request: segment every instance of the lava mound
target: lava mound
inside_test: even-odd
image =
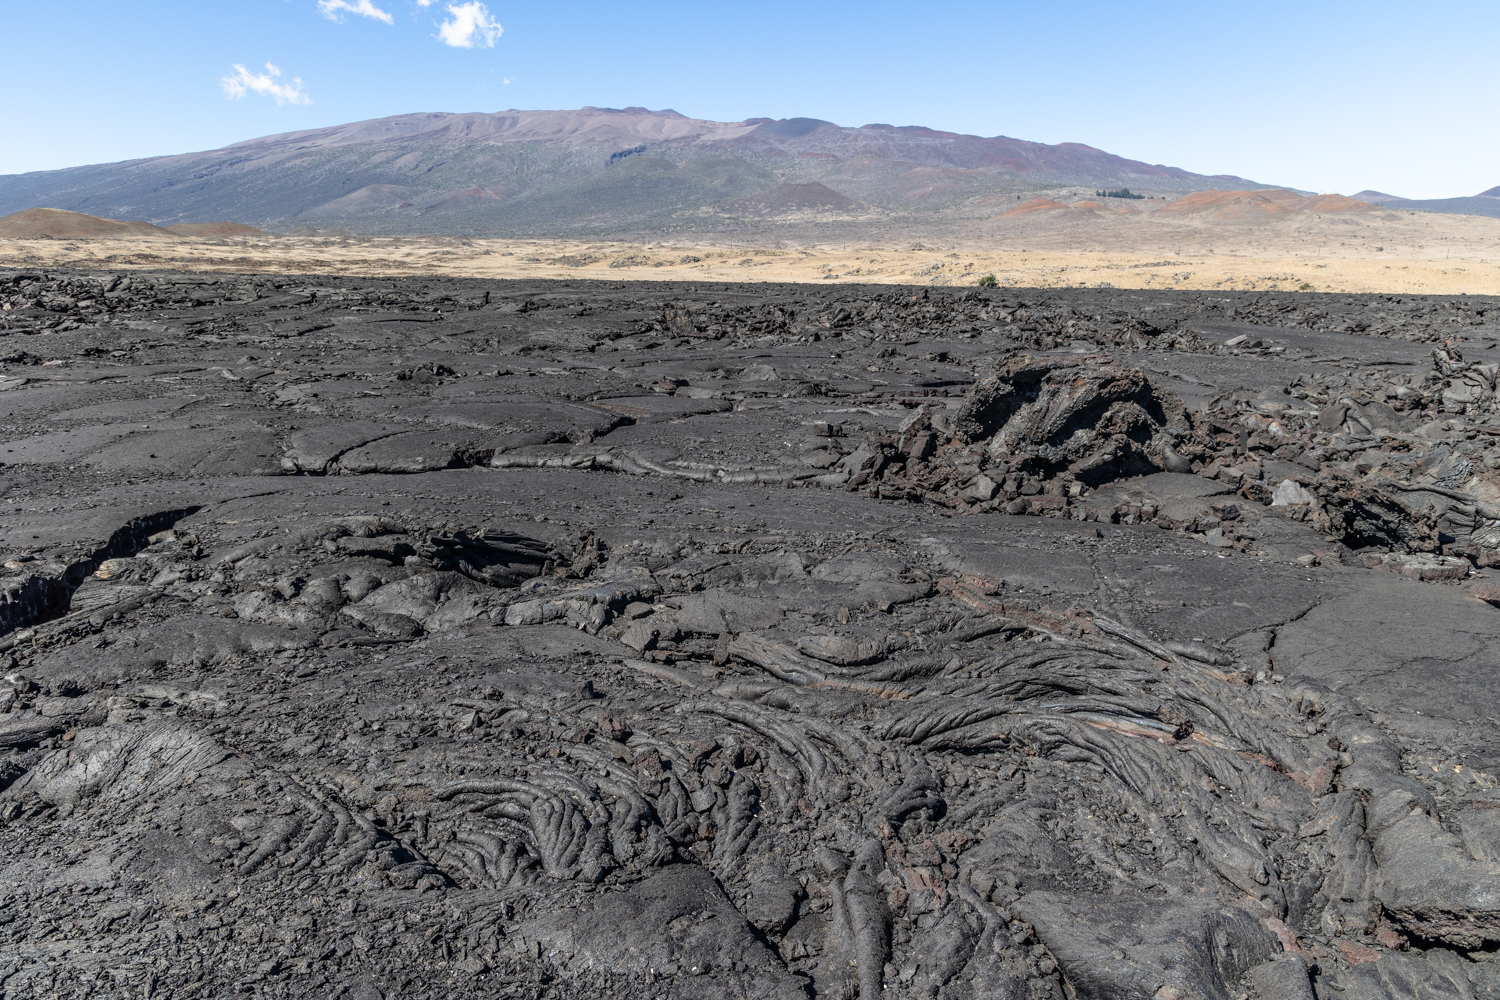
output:
[[[1169,438],[1187,430],[1184,403],[1173,393],[1153,386],[1140,371],[1025,357],[1007,365],[999,374],[979,382],[954,420],[955,431],[966,444],[983,443],[985,451],[995,459],[1025,461],[1051,477],[1067,475],[1091,484],[1159,470],[1178,471],[1186,465],[1173,454]]]
[[[1162,471],[1189,472],[1190,464],[1173,443],[1192,429],[1184,404],[1177,395],[1154,384],[1138,370],[1070,359],[1022,356],[976,384],[956,414],[917,412],[898,435],[872,444],[872,450],[886,450],[891,463],[904,462],[906,490],[931,502],[1005,505],[1009,513],[1063,512],[1087,491],[1114,480]]]

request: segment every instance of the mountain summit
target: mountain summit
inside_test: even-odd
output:
[[[1134,188],[1167,193],[1258,187],[1238,177],[1207,175],[1131,160],[1079,143],[1048,144],[885,124],[846,127],[815,118],[756,118],[730,123],[689,118],[673,110],[586,108],[576,110],[411,114],[258,138],[211,151],[0,177],[0,215],[43,205],[106,216],[145,218],[163,226],[206,218],[238,218],[269,229],[339,225],[380,233],[553,234],[711,228],[772,211],[987,217],[997,212],[996,201],[1062,186]],[[787,197],[783,185],[819,184],[830,193],[819,198]]]

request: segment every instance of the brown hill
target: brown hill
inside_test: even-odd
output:
[[[1261,191],[1202,191],[1188,194],[1154,211],[1167,216],[1198,215],[1214,221],[1257,221],[1274,215],[1304,212],[1327,213],[1364,213],[1378,210],[1374,205],[1337,194],[1306,196],[1290,190],[1274,189]]]
[[[264,231],[242,223],[226,222],[215,222],[213,223],[180,223],[168,227],[170,231],[184,236],[201,238],[212,237],[267,235]]]
[[[1068,208],[1065,204],[1049,199],[1042,198],[1030,200],[1006,212],[1000,214],[998,218],[1007,218],[1024,216],[1052,210]]]
[[[140,237],[174,239],[181,238],[179,234],[143,221],[121,221],[65,210],[49,208],[34,208],[21,211],[0,219],[0,238],[36,239],[41,238],[64,239],[113,238]]]
[[[738,212],[769,215],[783,215],[813,212],[847,212],[857,207],[857,202],[817,182],[795,184],[781,184],[755,195],[729,203],[729,209],[733,212]]]
[[[1336,194],[1326,194],[1311,197],[1306,199],[1298,206],[1298,210],[1303,211],[1323,213],[1331,213],[1350,212],[1361,213],[1370,211],[1374,206],[1367,202]]]

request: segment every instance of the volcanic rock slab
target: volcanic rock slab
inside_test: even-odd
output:
[[[0,978],[6,996],[563,997],[1480,998],[1500,991],[1500,764],[1496,748],[1500,533],[1495,375],[1500,304],[1488,300],[1004,290],[948,295],[910,288],[485,282],[39,273],[2,274],[0,517]]]

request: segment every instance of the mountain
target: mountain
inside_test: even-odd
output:
[[[1398,196],[1372,190],[1365,190],[1357,193],[1351,197],[1370,204],[1384,205],[1405,201],[1409,200]]]
[[[1079,143],[1048,144],[884,124],[845,127],[814,118],[754,119],[731,123],[692,119],[670,110],[589,108],[570,111],[412,114],[260,138],[209,151],[0,177],[0,215],[45,205],[105,216],[145,217],[162,226],[228,217],[281,233],[297,227],[345,226],[361,233],[566,234],[730,228],[773,216],[866,215],[920,219],[993,217],[999,200],[1066,187],[1127,187],[1172,195],[1199,190],[1260,188],[1236,176],[1207,176],[1124,158]]]
[[[1366,190],[1354,195],[1356,199],[1389,208],[1449,214],[1466,214],[1500,218],[1500,186],[1481,192],[1478,196],[1443,199],[1408,199],[1375,191]]]

